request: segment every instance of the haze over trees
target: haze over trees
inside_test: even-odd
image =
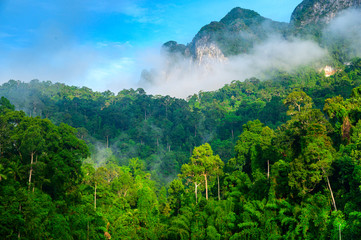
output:
[[[88,88],[35,80],[28,83],[12,80],[0,85],[0,236],[5,239],[280,239],[360,239],[361,232],[361,59],[349,57],[345,63],[341,61],[344,57],[342,45],[337,45],[332,55],[336,70],[330,78],[314,66],[303,66],[292,72],[274,70],[269,80],[253,78],[242,81],[232,81],[216,91],[201,91],[184,99],[148,94],[141,88],[123,90],[116,94],[110,91],[96,92]],[[262,19],[258,14],[251,12],[256,21]],[[284,28],[283,24],[271,23],[276,27]],[[308,35],[313,32],[312,28],[305,31]],[[302,29],[294,29],[301,35]]]

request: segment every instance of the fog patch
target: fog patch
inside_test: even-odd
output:
[[[243,54],[227,58],[224,60],[213,59],[213,61],[207,61],[206,64],[200,64],[196,60],[178,55],[170,58],[168,54],[156,55],[151,57],[154,66],[148,70],[143,71],[140,83],[149,93],[167,95],[184,98],[200,91],[212,91],[220,88],[225,84],[235,80],[244,80],[251,77],[263,77],[265,72],[275,69],[286,71],[291,71],[300,66],[304,65],[311,64],[327,56],[327,51],[323,49],[316,43],[311,41],[296,39],[291,39],[287,40],[279,36],[272,36],[265,41],[257,45],[247,54]],[[150,61],[148,65],[152,65]]]
[[[323,39],[326,43],[328,45],[332,47],[333,44],[340,46],[344,49],[340,49],[348,58],[357,57],[361,57],[361,9],[349,9],[342,12],[330,22],[323,32]]]

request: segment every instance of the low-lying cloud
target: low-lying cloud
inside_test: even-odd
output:
[[[274,69],[290,72],[300,66],[316,63],[328,58],[329,54],[327,50],[314,41],[297,39],[288,39],[278,36],[272,36],[262,43],[255,46],[249,54],[243,54],[228,58],[224,61],[206,61],[206,64],[200,64],[189,58],[176,57],[170,58],[166,55],[160,56],[152,56],[153,67],[151,70],[143,72],[141,81],[140,82],[149,93],[156,94],[167,94],[173,96],[184,98],[200,91],[207,91],[219,89],[225,84],[229,83],[233,80],[244,80],[251,77],[265,77],[264,73]],[[361,57],[361,9],[350,9],[342,12],[332,20],[328,26],[323,30],[323,37],[320,44],[331,47],[336,44],[343,57],[337,60],[347,61],[353,57]]]
[[[116,93],[125,88],[134,88],[143,87],[149,94],[159,94],[185,98],[200,91],[208,91],[218,89],[234,80],[242,80],[253,77],[264,77],[264,73],[274,69],[284,70],[290,72],[299,66],[311,64],[325,58],[328,54],[327,50],[321,47],[316,42],[297,39],[286,39],[280,36],[271,36],[265,41],[257,45],[247,54],[230,57],[223,61],[211,59],[204,64],[200,64],[193,59],[180,56],[171,58],[165,54],[160,54],[159,45],[145,49],[140,49],[127,42],[106,42],[101,40],[97,42],[78,42],[74,33],[75,29],[65,27],[60,24],[49,23],[39,26],[34,33],[26,36],[32,36],[31,40],[20,37],[15,38],[10,32],[0,32],[0,84],[12,79],[25,81],[29,81],[36,78],[43,81],[61,82],[71,85],[86,86],[98,91],[110,90]],[[361,11],[353,9],[346,11],[335,18],[323,32],[324,41],[342,41],[348,49],[349,55],[361,57]],[[134,10],[132,14],[136,17],[138,13],[132,8],[131,0],[119,5],[118,12]],[[11,44],[10,38],[15,40],[17,44]],[[106,4],[99,10],[108,8]],[[142,68],[147,70],[141,74]],[[71,17],[69,21],[75,20]]]
[[[339,43],[343,44],[344,51],[348,51],[347,54],[351,57],[361,57],[361,9],[350,9],[342,12],[330,22],[330,23],[323,33],[324,37],[324,42],[333,44],[331,42]]]
[[[143,73],[142,83],[147,91],[153,94],[169,95],[184,98],[201,90],[206,91],[215,90],[222,87],[224,84],[229,83],[233,80],[243,80],[252,77],[260,77],[264,72],[275,69],[286,71],[291,71],[299,66],[312,63],[323,58],[327,55],[327,51],[321,48],[317,43],[310,41],[296,39],[288,40],[278,36],[273,36],[266,41],[254,47],[251,53],[230,57],[223,61],[207,61],[207,64],[199,64],[189,58],[170,58],[166,55],[151,58],[156,64],[152,70]]]

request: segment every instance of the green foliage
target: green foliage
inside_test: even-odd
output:
[[[287,109],[282,102],[291,93],[296,89],[304,92],[312,98],[315,107],[322,109],[325,99],[334,97],[339,95],[345,98],[349,96],[350,91],[361,83],[360,60],[356,58],[348,66],[344,66],[344,71],[339,71],[328,79],[312,67],[303,67],[293,73],[274,71],[269,73],[267,79],[260,79],[252,78],[242,82],[234,81],[220,89],[212,92],[200,92],[190,97],[186,100],[173,98],[168,96],[148,95],[141,89],[135,89],[123,90],[116,94],[109,92],[94,92],[87,87],[79,88],[58,83],[44,82],[34,80],[29,83],[11,80],[0,86],[0,95],[9,99],[19,110],[23,110],[28,116],[37,116],[50,119],[54,123],[58,125],[63,122],[77,128],[77,136],[89,144],[93,153],[107,147],[111,149],[119,164],[127,164],[129,159],[138,157],[144,161],[144,165],[147,170],[157,172],[157,177],[162,184],[166,184],[176,177],[184,163],[187,163],[194,147],[208,142],[224,162],[228,162],[234,155],[233,147],[242,131],[242,126],[248,122],[258,119],[272,129],[276,129],[288,120]]]
[[[243,133],[240,135],[235,148],[236,155],[235,158],[229,161],[229,166],[235,168],[242,170],[246,172],[251,175],[252,171],[254,173],[258,170],[267,173],[267,163],[274,161],[273,160],[272,151],[273,153],[272,144],[272,140],[274,137],[274,131],[268,127],[266,127],[258,120],[254,120],[256,121],[251,121],[244,125],[243,126]]]
[[[263,81],[253,78],[243,82],[235,81],[214,92],[200,92],[186,101],[169,97],[147,95],[143,89],[121,91],[116,95],[110,92],[98,93],[86,88],[79,88],[45,82],[33,81],[27,84],[11,80],[0,87],[0,94],[10,98],[17,108],[25,111],[14,111],[14,107],[4,97],[0,101],[0,235],[5,239],[114,239],[338,239],[340,233],[344,239],[357,239],[360,234],[361,214],[361,127],[360,60],[355,59],[351,64],[327,79],[308,67],[292,74],[277,72],[272,81]],[[15,96],[17,91],[26,98]]]
[[[68,218],[71,214],[68,208],[78,203],[77,186],[81,179],[81,159],[89,154],[88,149],[84,142],[76,138],[76,132],[74,128],[64,124],[57,126],[48,121],[37,118],[26,117],[23,112],[15,112],[10,109],[1,113],[0,118],[1,128],[0,139],[7,139],[1,142],[0,166],[2,166],[0,193],[2,227],[0,235],[7,239],[21,238],[34,239],[72,239],[71,224]]]
[[[4,97],[1,97],[0,100],[0,113],[4,113],[5,111],[5,109],[11,110],[15,110],[15,106],[11,104],[9,100]]]

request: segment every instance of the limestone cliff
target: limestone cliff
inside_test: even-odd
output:
[[[291,16],[291,24],[296,28],[302,28],[306,27],[310,25],[316,25],[318,24],[323,25],[329,23],[337,14],[343,10],[350,8],[359,8],[361,5],[361,0],[305,0],[297,6],[293,12]]]
[[[229,56],[236,55],[242,53],[247,53],[256,43],[266,39],[271,34],[279,34],[284,35],[288,28],[288,24],[274,21],[263,17],[254,11],[237,7],[233,9],[223,18],[219,22],[215,21],[202,27],[190,43],[184,48],[184,46],[173,41],[168,42],[162,46],[171,53],[179,53],[185,56],[190,56],[199,64],[217,61],[223,61]]]

